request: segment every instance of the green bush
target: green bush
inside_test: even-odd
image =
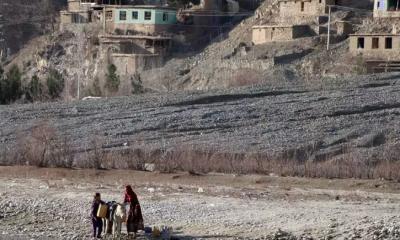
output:
[[[116,66],[114,64],[110,64],[107,68],[106,80],[105,87],[107,89],[111,92],[117,92],[119,88],[120,83],[120,79],[116,72],[117,70]]]
[[[1,104],[5,104],[10,103],[20,98],[22,94],[21,80],[22,76],[22,75],[18,67],[18,66],[15,65],[11,67],[11,68],[7,73],[5,77],[4,75],[4,71],[1,67],[0,70],[0,102]]]
[[[4,78],[3,73],[4,75],[4,71],[1,65],[0,66],[0,104],[3,104],[4,103],[3,88],[4,82]]]
[[[53,99],[58,98],[62,92],[64,88],[64,80],[62,76],[58,71],[54,69],[50,69],[50,71],[47,77],[47,81],[46,82],[48,90],[49,96]]]
[[[29,101],[33,102],[38,100],[42,98],[43,90],[43,86],[38,77],[39,76],[34,75],[31,80],[27,87],[25,92],[26,98]]]
[[[141,75],[139,73],[135,73],[131,79],[132,93],[133,94],[139,94],[144,92],[143,84],[141,79]]]

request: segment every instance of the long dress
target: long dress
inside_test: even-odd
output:
[[[141,207],[136,194],[133,192],[129,194],[125,193],[124,203],[129,203],[130,205],[127,222],[127,232],[130,233],[135,233],[139,230],[144,230],[143,216],[142,215]]]

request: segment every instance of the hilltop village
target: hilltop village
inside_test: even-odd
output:
[[[142,4],[122,4],[118,1],[84,0],[68,0],[68,9],[60,12],[61,18],[61,25],[60,29],[65,30],[71,25],[92,23],[100,28],[99,42],[101,47],[101,52],[105,54],[107,59],[116,66],[120,75],[132,75],[139,71],[155,68],[162,67],[165,59],[173,52],[172,45],[180,41],[197,45],[201,45],[200,39],[211,38],[216,34],[211,28],[223,24],[224,20],[231,18],[239,13],[239,3],[235,1],[222,1],[206,0],[197,5],[192,5],[186,9],[179,9],[169,6],[162,1],[138,1]]]
[[[51,73],[58,72],[63,79],[59,97],[65,100],[78,99],[88,96],[116,96],[155,91],[218,89],[257,84],[265,84],[274,86],[300,84],[314,86],[326,85],[343,77],[394,71],[398,70],[400,11],[396,0],[355,1],[333,0],[270,0],[260,1],[212,0],[190,1],[179,5],[166,1],[68,0],[68,4],[58,12],[57,28],[52,34],[34,38],[18,53],[7,57],[6,70],[15,65],[19,66],[26,82],[35,77],[43,81]]]

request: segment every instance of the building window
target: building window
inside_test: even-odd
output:
[[[357,43],[357,48],[360,49],[364,49],[364,47],[365,39],[363,37],[359,37],[361,38],[358,38]]]
[[[110,21],[111,20],[113,19],[113,12],[111,11],[107,11],[106,14],[106,20]]]
[[[385,48],[388,49],[392,49],[392,39],[393,38],[389,37],[385,39]]]
[[[304,12],[305,4],[304,2],[301,2],[301,12]]]
[[[399,2],[396,0],[388,0],[387,3],[388,6],[387,7],[389,11],[399,11]]]
[[[119,20],[123,21],[127,20],[127,16],[126,11],[120,11]]]
[[[138,20],[138,11],[133,11],[132,14],[132,19],[134,20]]]
[[[168,13],[164,12],[163,15],[163,21],[166,22],[168,21]]]
[[[147,20],[151,20],[152,16],[152,13],[149,11],[145,11],[145,14],[144,19]]]
[[[372,39],[372,49],[379,49],[379,38],[375,37],[373,38]]]

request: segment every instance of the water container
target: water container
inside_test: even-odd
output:
[[[106,218],[108,209],[108,206],[105,204],[100,204],[98,208],[97,215],[97,217],[102,218]]]

